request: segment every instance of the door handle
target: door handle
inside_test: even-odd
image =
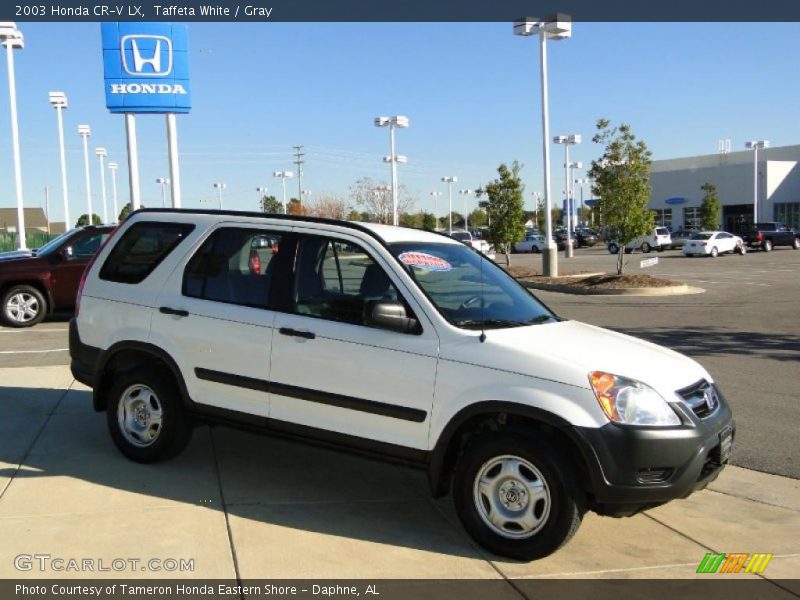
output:
[[[167,314],[182,317],[189,317],[189,312],[185,310],[181,309],[176,309],[169,307],[163,306],[159,308],[159,312],[163,314]]]
[[[285,328],[281,327],[283,328],[279,328],[279,333],[283,335],[305,338],[306,339],[315,339],[315,335],[313,332],[305,331],[301,331],[289,328]]]

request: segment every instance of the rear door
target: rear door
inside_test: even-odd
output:
[[[259,226],[224,223],[212,229],[192,250],[180,264],[162,291],[153,318],[150,341],[168,352],[178,362],[190,396],[200,409],[230,411],[222,416],[236,419],[248,416],[267,417],[269,413],[268,383],[270,370],[270,356],[275,312],[269,309],[269,298],[277,280],[276,269],[285,256],[283,242],[289,230],[286,226]]]

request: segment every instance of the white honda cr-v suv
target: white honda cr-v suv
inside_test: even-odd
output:
[[[145,463],[173,456],[185,446],[195,423],[217,421],[334,445],[425,468],[434,496],[451,493],[465,529],[484,547],[500,555],[529,560],[551,554],[574,534],[586,509],[620,517],[690,494],[716,478],[729,456],[735,427],[728,405],[706,371],[694,361],[675,352],[635,338],[558,317],[509,275],[477,251],[446,236],[412,229],[311,218],[214,211],[144,209],[136,212],[121,224],[84,274],[76,316],[69,325],[73,376],[93,388],[94,408],[105,411],[113,443],[129,458]]]

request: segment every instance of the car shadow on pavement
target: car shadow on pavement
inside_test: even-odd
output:
[[[312,545],[311,534],[324,534],[334,552],[336,537],[415,549],[458,557],[480,558],[481,553],[458,526],[449,503],[431,501],[424,472],[298,442],[220,426],[197,425],[187,448],[175,459],[153,464],[139,464],[126,459],[114,446],[106,428],[106,414],[92,411],[90,391],[0,386],[0,517],[6,518],[132,510],[173,506],[177,503],[221,511],[242,520],[232,525],[234,539],[261,531],[266,540],[280,534]]]
[[[800,335],[746,331],[734,331],[710,327],[695,328],[687,327],[640,327],[636,328],[614,327],[616,331],[652,342],[692,356],[705,355],[746,355],[751,357],[782,361],[800,361]]]

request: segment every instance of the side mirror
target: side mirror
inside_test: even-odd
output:
[[[403,333],[412,333],[418,330],[418,321],[407,316],[405,308],[400,302],[376,300],[368,302],[365,308],[365,320],[367,324]]]
[[[73,258],[74,258],[74,250],[72,246],[66,246],[61,250],[61,254],[64,259],[69,260]]]

